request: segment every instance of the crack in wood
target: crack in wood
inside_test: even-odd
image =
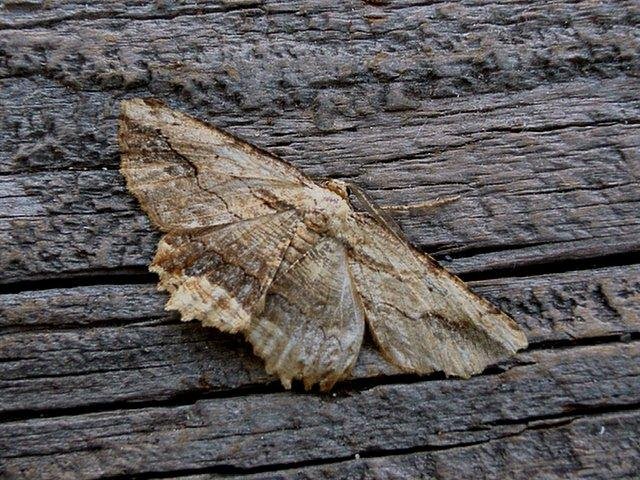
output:
[[[268,464],[254,467],[244,468],[231,465],[219,465],[208,467],[172,470],[136,472],[135,478],[139,480],[177,478],[195,475],[213,474],[222,475],[249,475],[263,473],[278,473],[285,474],[289,471],[349,462],[354,460],[381,459],[391,457],[434,452],[443,452],[492,443],[506,439],[522,437],[525,432],[533,430],[556,430],[566,426],[582,418],[591,418],[606,417],[612,414],[628,412],[637,412],[640,407],[640,403],[625,405],[612,405],[605,407],[593,407],[585,406],[581,411],[571,415],[566,414],[542,416],[514,420],[509,422],[495,422],[490,426],[513,425],[523,427],[513,432],[508,432],[483,440],[453,443],[445,445],[422,445],[406,448],[376,449],[364,450],[348,456],[331,457],[297,462]],[[132,475],[113,475],[104,477],[101,480],[129,480]]]
[[[101,413],[125,410],[135,410],[151,408],[171,408],[196,404],[198,401],[244,397],[252,395],[279,394],[286,392],[274,377],[272,381],[247,385],[240,387],[212,392],[204,390],[187,390],[163,400],[132,401],[116,402],[89,405],[81,407],[37,409],[7,411],[0,413],[0,424],[36,418],[49,418],[70,417],[85,414]],[[533,343],[518,356],[486,369],[478,378],[499,375],[514,369],[536,365],[536,361],[526,360],[526,354],[532,352],[550,350],[571,349],[583,347],[621,343],[628,344],[640,340],[640,332],[631,332],[621,335],[612,335],[571,340],[562,340]],[[448,379],[441,371],[421,376],[409,374],[394,374],[364,378],[355,378],[341,382],[326,397],[340,398],[362,393],[381,386],[406,385],[437,381],[459,381],[455,378]],[[298,394],[304,394],[305,390],[300,385],[294,384],[292,392]],[[575,405],[570,407],[571,410],[579,411],[590,406]],[[157,368],[157,364],[144,367],[135,367],[140,370]],[[88,375],[95,372],[85,372],[74,376]],[[514,423],[510,420],[504,420],[504,425]],[[107,371],[121,371],[126,369],[121,368]]]
[[[25,30],[41,28],[50,28],[68,22],[95,21],[110,19],[141,21],[171,20],[183,17],[190,17],[208,15],[219,13],[224,13],[241,10],[254,9],[262,4],[261,0],[255,0],[251,2],[239,2],[234,6],[232,2],[223,2],[221,7],[208,8],[204,7],[190,8],[184,8],[173,13],[157,14],[122,14],[111,12],[97,12],[77,13],[61,17],[18,23],[19,24],[4,23],[0,23],[0,31],[7,30]]]
[[[16,282],[0,283],[0,296],[7,294],[86,286],[138,284],[157,284],[157,276],[151,273],[142,265],[134,265],[129,267],[120,267],[91,271],[70,272],[63,275],[45,276]],[[468,271],[458,275],[464,282],[493,280],[500,278],[515,278],[581,271],[618,266],[632,266],[640,263],[640,251],[634,250],[608,255],[574,259],[540,261],[532,265],[521,265],[515,264],[509,268],[489,268],[477,271]],[[520,250],[542,245],[548,245],[548,243],[533,243],[520,245],[501,245],[493,247],[477,247],[457,251],[452,255],[453,251],[436,252],[426,252],[445,265],[458,259],[507,251]]]

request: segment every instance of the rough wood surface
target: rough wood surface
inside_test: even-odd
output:
[[[640,349],[640,185],[640,6],[634,1],[457,2],[420,0],[288,2],[266,0],[35,2],[7,0],[0,7],[0,450],[0,477],[7,478],[277,478],[637,478],[640,473]],[[126,190],[117,169],[116,120],[120,99],[149,95],[231,131],[285,158],[311,176],[352,180],[382,204],[405,204],[458,193],[462,199],[433,212],[409,212],[396,217],[412,241],[471,282],[472,288],[508,311],[527,332],[531,349],[471,380],[405,376],[384,366],[373,349],[367,345],[351,378],[332,396],[283,392],[239,339],[182,323],[162,309],[165,297],[154,290],[155,278],[144,272],[159,238]]]
[[[344,458],[363,452],[386,450],[390,444],[395,449],[453,446],[459,443],[486,441],[503,435],[519,422],[571,413],[576,409],[595,409],[601,406],[637,405],[640,401],[640,341],[625,345],[601,345],[530,353],[525,364],[498,375],[487,375],[467,380],[445,380],[377,386],[337,397],[301,394],[275,393],[191,401],[185,405],[151,407],[11,422],[0,425],[0,439],[7,475],[18,478],[38,474],[52,478],[63,476],[71,468],[87,477],[123,475],[190,469],[223,467],[232,463],[235,468],[245,469],[327,458]]]
[[[166,294],[156,293],[153,285],[117,285],[60,289],[4,295],[0,310],[3,326],[0,382],[0,414],[10,417],[31,410],[42,411],[126,401],[144,402],[149,399],[169,399],[197,393],[207,394],[257,386],[275,379],[265,374],[262,363],[251,355],[251,348],[236,338],[203,328],[196,323],[180,324],[175,315],[162,311]],[[637,334],[640,320],[640,304],[636,301],[640,293],[640,268],[636,266],[590,270],[588,278],[581,272],[521,278],[509,278],[470,284],[474,290],[500,306],[523,326],[533,349],[566,344],[576,341]],[[366,344],[353,375],[354,379],[372,378],[399,373],[382,360],[374,349]],[[505,363],[505,368],[520,363],[518,358]]]
[[[475,106],[464,105],[458,98],[440,116],[425,105],[420,117],[379,116],[374,129],[363,122],[355,136],[351,131],[330,137],[315,132],[315,141],[302,128],[298,138],[289,138],[294,150],[284,157],[312,175],[350,177],[382,204],[398,204],[456,194],[462,199],[433,213],[400,214],[398,218],[412,242],[431,253],[446,252],[457,258],[446,265],[460,274],[587,257],[616,254],[639,249],[640,235],[640,192],[637,186],[640,139],[637,124],[640,120],[640,88],[636,79],[620,78],[610,81],[542,87],[526,94],[474,97]],[[54,274],[148,265],[159,238],[126,190],[117,170],[115,171],[9,173],[2,178],[1,196],[5,207],[0,218],[0,240],[9,247],[0,264],[2,282],[49,277]],[[114,116],[95,118],[63,113],[62,127],[72,121],[93,125],[115,124]],[[577,117],[584,116],[586,108],[592,116],[594,109],[609,117],[603,124],[568,119],[572,109]],[[526,121],[539,127],[524,128],[508,126]],[[283,141],[273,129],[264,125],[262,133],[267,132]],[[109,129],[109,144],[115,142],[115,129]],[[339,172],[344,164],[354,172]],[[506,103],[502,109],[495,106],[496,101]],[[288,129],[299,120],[291,119]]]
[[[470,472],[481,472],[487,478],[531,479],[538,478],[563,480],[570,477],[597,478],[606,464],[609,478],[626,478],[635,476],[640,458],[638,454],[638,441],[634,431],[640,430],[640,416],[636,413],[598,415],[593,418],[578,418],[571,416],[561,420],[551,418],[531,421],[506,431],[495,440],[473,442],[459,447],[440,449],[436,447],[415,453],[385,456],[383,451],[373,458],[352,459],[326,465],[286,470],[279,476],[272,473],[260,473],[248,475],[232,475],[225,478],[261,480],[280,478],[311,479],[363,479],[367,480],[393,478],[434,478],[454,480],[467,477]],[[179,477],[184,480],[202,480],[219,477],[215,474]]]

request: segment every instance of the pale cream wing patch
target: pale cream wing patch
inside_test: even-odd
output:
[[[365,309],[367,322],[373,337],[385,358],[404,370],[421,374],[438,371],[465,378],[527,346],[526,337],[514,321],[485,300],[472,293],[462,281],[442,268],[431,258],[416,251],[402,240],[366,215],[355,214],[344,232],[338,233],[349,246],[350,267]]]
[[[135,99],[122,102],[119,124],[119,139],[121,154],[121,170],[127,181],[127,188],[134,193],[153,222],[164,231],[212,226],[253,218],[294,208],[320,188],[290,165],[218,129],[169,108],[160,102],[152,100]]]
[[[168,290],[171,296],[165,308],[180,311],[183,321],[195,319],[201,320],[204,325],[216,327],[222,331],[233,332],[242,331],[248,327],[251,317],[262,310],[265,294],[283,260],[299,221],[296,211],[291,210],[280,213],[237,222],[221,226],[170,232],[162,237],[150,269],[160,275],[159,289]]]
[[[349,271],[345,249],[341,243],[331,238],[325,238],[304,254],[286,271],[276,276],[269,289],[262,314],[255,317],[245,335],[254,347],[254,352],[265,360],[267,372],[277,374],[285,388],[290,388],[293,379],[302,379],[307,390],[317,383],[323,391],[328,390],[338,381],[346,376],[356,361],[364,334],[364,314]]]

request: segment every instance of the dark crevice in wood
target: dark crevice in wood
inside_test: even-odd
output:
[[[0,294],[13,294],[30,291],[71,288],[83,286],[141,284],[157,284],[157,276],[149,272],[145,266],[139,264],[120,268],[65,273],[54,277],[45,277],[4,284],[0,284]],[[460,273],[459,277],[465,282],[493,280],[514,277],[526,277],[553,274],[568,273],[574,271],[582,271],[600,268],[630,266],[640,264],[640,251],[631,251],[595,257],[555,260],[528,265],[517,265],[507,268],[498,268],[472,272]],[[470,249],[465,251],[463,255],[431,255],[446,267],[449,263],[457,259],[471,257],[477,255],[488,254],[529,248],[537,244],[529,244],[520,246],[512,245]]]
[[[520,250],[548,244],[548,242],[534,242],[536,243],[517,244],[515,243],[473,247],[464,247],[464,246],[452,248],[450,246],[436,245],[429,249],[431,252],[426,252],[439,261],[450,262],[456,259],[468,258],[479,255],[488,254],[493,254],[506,251]]]
[[[149,272],[146,266],[140,266],[134,265],[130,266],[110,269],[74,272],[65,273],[59,276],[49,278],[45,277],[11,283],[0,284],[0,295],[5,294],[13,294],[28,291],[35,291],[55,289],[65,289],[84,286],[107,285],[116,285],[149,284],[157,283],[157,275]]]
[[[490,245],[485,245],[473,247],[464,245],[453,247],[449,244],[434,244],[426,247],[418,246],[419,250],[427,254],[439,262],[446,265],[458,260],[468,259],[483,255],[494,255],[498,253],[525,250],[540,246],[550,245],[552,242],[532,242],[528,243],[505,243]],[[558,244],[563,242],[554,242]],[[484,273],[488,270],[482,270]]]
[[[24,169],[17,169],[9,171],[0,171],[0,177],[10,177],[36,175],[48,173],[59,174],[73,173],[80,174],[90,172],[97,172],[101,171],[106,172],[119,172],[118,160],[114,158],[106,158],[103,166],[98,166],[94,168],[57,168],[39,167]]]
[[[550,423],[553,427],[558,424],[558,421],[575,419],[577,417],[581,417],[626,412],[636,410],[640,408],[640,403],[621,404],[609,403],[607,404],[565,404],[563,413],[544,415],[532,416],[525,419],[502,419],[486,423],[487,426],[527,425],[527,429],[539,429],[546,428]]]
[[[640,340],[640,331],[636,332],[628,332],[612,335],[608,335],[592,337],[580,338],[561,340],[546,340],[537,342],[533,342],[529,344],[528,350],[550,350],[565,349],[577,347],[592,346],[618,342],[628,343],[629,342]]]
[[[274,380],[270,382],[250,385],[214,392],[203,390],[189,390],[165,399],[144,401],[127,401],[96,403],[84,406],[78,406],[66,408],[45,409],[8,410],[0,414],[0,423],[28,420],[34,418],[50,418],[109,412],[120,410],[135,410],[149,408],[172,408],[190,405],[202,400],[240,397],[250,395],[260,395],[286,392],[278,380]],[[318,393],[317,388],[307,393],[299,381],[294,381],[290,393],[298,395],[321,395],[328,398],[349,396],[381,385],[404,384],[447,379],[442,372],[436,372],[430,375],[422,376],[411,374],[401,374],[349,380],[336,385],[331,393]],[[491,367],[485,371],[484,375],[498,374],[503,373],[504,369]]]
[[[523,425],[523,430],[518,432],[500,436],[518,436],[525,430],[537,430],[547,428],[555,428],[570,423],[579,417],[595,416],[634,411],[640,409],[640,403],[626,404],[586,405],[567,405],[564,413],[534,416],[517,419],[503,419],[486,423],[480,426],[475,430],[487,430],[493,427],[512,425]],[[359,458],[370,458],[445,450],[453,448],[457,448],[486,443],[496,439],[490,439],[473,442],[456,443],[444,445],[433,445],[419,446],[401,449],[380,449],[363,451],[359,453]]]
[[[492,127],[491,129],[487,129],[486,132],[505,133],[538,132],[543,133],[574,128],[606,127],[613,126],[622,123],[632,125],[638,125],[637,120],[625,120],[622,122],[616,119],[604,119],[599,121],[575,122],[569,122],[564,124],[558,125],[527,126],[499,127]]]
[[[571,258],[559,260],[553,260],[527,265],[517,265],[507,268],[498,268],[460,274],[460,278],[466,282],[474,281],[491,280],[508,277],[525,277],[552,274],[556,274],[610,267],[635,265],[640,263],[640,251],[625,252],[593,257]],[[465,252],[465,257],[482,254],[500,252],[501,248],[488,248]],[[521,249],[528,248],[530,245],[523,245]],[[514,248],[508,248],[504,251],[514,250]],[[457,256],[453,258],[464,258]]]
[[[275,472],[340,463],[360,459],[370,459],[442,451],[467,447],[488,443],[496,440],[496,437],[477,441],[459,442],[441,445],[423,445],[404,448],[388,449],[372,449],[364,450],[353,455],[315,459],[297,462],[285,463],[278,463],[246,468],[223,464],[207,467],[155,472],[151,471],[125,475],[102,476],[103,480],[117,480],[134,479],[143,480],[159,478],[179,478],[185,476],[202,474],[229,475],[244,475]],[[526,430],[554,429],[569,424],[580,417],[592,417],[634,411],[640,409],[640,402],[631,404],[585,405],[568,405],[566,413],[530,417],[522,419],[506,419],[486,423],[487,428],[505,426],[522,425],[522,430],[498,435],[498,439],[521,436]]]
[[[161,400],[104,402],[66,408],[46,409],[7,410],[0,415],[0,423],[5,423],[40,418],[70,417],[79,415],[111,412],[121,410],[136,410],[148,408],[173,408],[190,405],[202,400],[207,400],[269,394],[286,393],[280,383],[276,379],[267,383],[252,384],[226,390],[210,391],[203,389],[188,390]],[[340,398],[358,394],[376,387],[388,385],[410,384],[426,382],[448,380],[443,372],[436,372],[426,375],[400,374],[351,379],[337,384],[330,393],[320,393],[315,389],[309,392],[305,391],[301,383],[295,380],[290,393],[296,395],[321,395],[327,398]],[[640,340],[640,332],[578,339],[536,342],[530,345],[527,351],[583,347],[621,342],[626,343]],[[511,369],[536,364],[529,361],[515,358],[487,368],[480,376],[486,377],[502,374]],[[453,381],[458,380],[455,376],[449,378]]]
[[[88,329],[92,329],[122,327],[139,327],[143,326],[148,327],[164,326],[181,323],[176,312],[175,317],[170,317],[155,315],[133,318],[112,318],[101,320],[92,320],[87,323],[79,323],[70,321],[67,323],[57,323],[53,325],[32,324],[0,326],[0,336],[24,333],[49,333],[67,331],[80,331]]]
[[[179,478],[192,475],[212,474],[224,476],[227,475],[244,475],[275,472],[286,470],[326,465],[352,460],[354,456],[343,456],[288,463],[272,464],[262,466],[247,468],[243,468],[230,465],[221,464],[209,467],[195,468],[166,471],[152,471],[130,474],[116,475],[101,477],[101,480],[141,480],[171,478]]]
[[[31,409],[7,411],[0,415],[0,423],[6,423],[27,420],[35,418],[45,418],[68,417],[89,414],[111,412],[121,410],[135,410],[149,408],[173,408],[193,404],[199,401],[220,398],[228,398],[259,394],[280,393],[285,391],[277,380],[263,384],[256,384],[215,392],[207,392],[200,390],[190,390],[174,395],[167,399],[142,401],[138,402],[125,401],[98,403],[81,406],[43,410],[37,409]]]

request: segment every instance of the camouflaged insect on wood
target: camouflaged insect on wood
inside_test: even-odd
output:
[[[357,360],[366,324],[385,359],[405,371],[421,374],[437,371],[465,378],[528,345],[524,334],[511,318],[469,290],[463,282],[413,247],[370,214],[356,211],[350,204],[345,183],[333,180],[318,184],[285,162],[214,127],[170,109],[158,101],[137,99],[122,102],[119,137],[122,156],[121,169],[129,187],[156,226],[164,232],[150,270],[160,275],[159,288],[170,293],[166,308],[179,311],[184,321],[195,319],[226,332],[241,332],[265,361],[267,372],[277,374],[287,389],[295,378],[303,381],[306,389],[316,384],[326,391],[346,376]]]

